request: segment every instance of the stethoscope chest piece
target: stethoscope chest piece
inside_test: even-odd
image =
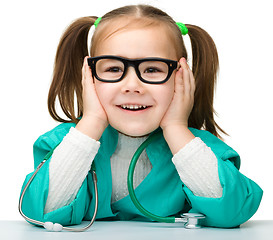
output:
[[[206,217],[202,214],[196,213],[184,213],[180,216],[187,221],[186,222],[184,225],[185,228],[190,229],[197,229],[202,227],[200,223],[200,220],[205,218]]]

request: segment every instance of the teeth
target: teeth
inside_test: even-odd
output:
[[[145,108],[143,109],[147,108],[147,106],[141,105],[122,105],[120,106],[124,109],[136,109]]]

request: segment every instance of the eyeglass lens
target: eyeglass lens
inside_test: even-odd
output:
[[[138,67],[139,72],[142,78],[147,81],[154,82],[161,81],[165,80],[168,75],[169,68],[167,63],[160,61],[145,61],[141,63],[140,63]],[[99,78],[110,81],[114,81],[120,79],[123,74],[125,70],[125,66],[123,62],[119,60],[115,59],[101,59],[97,61],[96,66],[96,72]]]

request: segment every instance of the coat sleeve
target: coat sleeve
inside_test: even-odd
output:
[[[23,199],[22,204],[22,209],[25,215],[33,219],[44,222],[50,221],[55,223],[59,223],[63,225],[67,225],[80,224],[87,211],[90,204],[91,198],[90,192],[88,188],[88,178],[92,178],[91,174],[89,173],[78,192],[76,198],[68,205],[55,210],[44,215],[44,210],[47,198],[48,193],[49,181],[49,169],[50,157],[42,167],[37,174],[28,188]],[[38,140],[34,144],[33,152],[34,150],[34,164],[35,170],[41,161],[42,162],[47,153],[54,149],[56,145],[60,143],[65,135],[69,129],[64,133],[63,128],[60,132],[59,128],[47,133],[38,138]],[[26,176],[22,189],[23,189],[27,182],[30,178],[34,172],[32,172]]]
[[[197,212],[202,213],[207,216],[204,222],[204,226],[220,227],[229,228],[236,227],[250,219],[258,209],[263,193],[262,189],[254,182],[239,172],[240,160],[238,153],[215,137],[211,137],[201,136],[210,148],[211,147],[218,160],[218,169],[220,181],[223,188],[223,193],[221,198],[209,198],[196,196],[183,184],[183,189],[192,208],[190,212]]]

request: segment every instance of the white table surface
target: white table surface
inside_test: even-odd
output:
[[[179,239],[188,240],[192,239],[213,240],[233,240],[240,239],[255,240],[273,240],[273,221],[248,221],[239,228],[232,229],[204,228],[192,230],[181,227],[181,223],[174,223],[170,224],[166,223],[146,222],[139,222],[133,221],[127,222],[123,221],[111,222],[95,222],[92,227],[85,232],[49,232],[40,227],[36,227],[22,220],[23,221],[0,221],[0,239],[5,240],[18,239],[22,240],[26,239],[51,240],[59,239],[66,240],[79,240],[84,239],[95,240],[100,239],[123,240],[132,240],[136,239],[141,240],[150,240],[154,239],[159,240],[163,239],[166,240]]]

